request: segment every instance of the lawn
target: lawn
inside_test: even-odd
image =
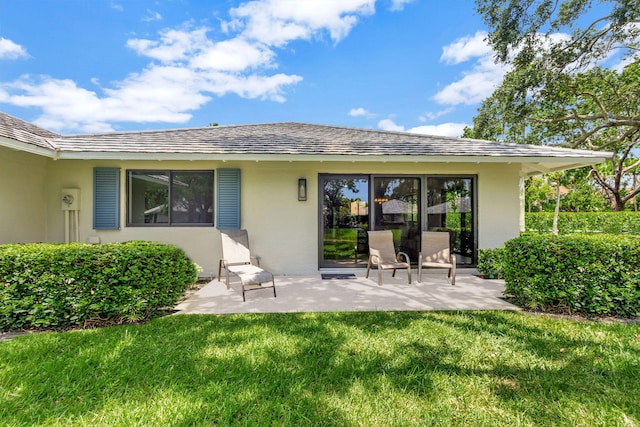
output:
[[[144,325],[130,325],[91,330],[31,334],[0,342],[0,425],[149,426],[301,425],[344,426],[438,425],[447,426],[527,425],[570,426],[640,426],[640,325],[576,321],[512,312],[460,312],[396,313],[378,312],[215,316],[211,315],[179,315],[156,319]]]

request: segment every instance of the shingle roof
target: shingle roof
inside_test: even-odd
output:
[[[99,134],[67,135],[55,139],[56,146],[63,152],[154,153],[244,154],[291,155],[336,155],[379,156],[383,155],[426,156],[498,156],[521,157],[602,157],[603,153],[581,150],[568,150],[555,147],[500,143],[478,140],[397,132],[381,131],[291,122],[279,123],[209,127],[184,129],[129,132],[116,132]]]
[[[595,163],[607,157],[609,153],[580,150],[569,150],[555,147],[500,143],[480,140],[353,128],[290,122],[144,131],[114,132],[95,134],[59,135],[0,112],[0,135],[26,143],[55,150],[58,158],[123,158],[118,156],[152,159],[156,156],[182,158],[186,156],[247,158],[266,155],[272,158],[314,158],[322,156],[358,158],[363,160],[384,157],[456,158],[486,158],[490,157],[515,159],[558,158],[577,163],[582,162]]]
[[[0,136],[6,137],[18,141],[37,146],[42,148],[55,149],[55,147],[50,140],[60,137],[60,135],[34,125],[30,123],[4,113],[0,112]]]

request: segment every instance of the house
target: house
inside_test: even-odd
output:
[[[253,252],[261,256],[263,266],[277,274],[309,274],[325,268],[356,267],[366,264],[366,229],[392,229],[398,247],[417,260],[420,230],[449,230],[459,266],[474,266],[478,249],[498,247],[520,233],[523,220],[523,177],[604,162],[609,153],[489,142],[476,140],[299,123],[279,123],[72,135],[60,135],[0,112],[0,243],[77,241],[99,243],[133,240],[163,241],[182,247],[207,275],[216,273],[221,251],[218,229],[243,227],[249,230]]]

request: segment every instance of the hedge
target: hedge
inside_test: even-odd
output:
[[[496,279],[504,277],[504,248],[496,248],[494,249],[479,249],[478,254],[478,260],[476,268],[478,272],[491,279]]]
[[[640,237],[619,235],[576,235],[559,236],[543,235],[526,235],[506,242],[504,264],[505,293],[513,296],[521,306],[537,309],[547,309],[554,308],[591,315],[601,315],[640,316]]]
[[[155,314],[161,307],[172,307],[183,294],[186,286],[196,281],[196,266],[181,249],[166,244],[136,241],[101,245],[75,244],[18,244],[0,245],[0,330],[31,328],[61,328],[84,325],[88,320],[133,321],[143,320]]]
[[[640,234],[640,212],[622,211],[624,212],[560,212],[558,219],[558,230],[560,234],[567,234],[579,232],[592,232],[616,234]],[[525,213],[525,223],[527,232],[543,233],[551,233],[553,222],[553,212],[534,212],[530,213]]]

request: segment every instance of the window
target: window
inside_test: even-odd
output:
[[[147,170],[145,171],[128,171],[127,175],[128,193],[128,225],[138,226],[207,225],[213,225],[214,171],[187,171]]]

